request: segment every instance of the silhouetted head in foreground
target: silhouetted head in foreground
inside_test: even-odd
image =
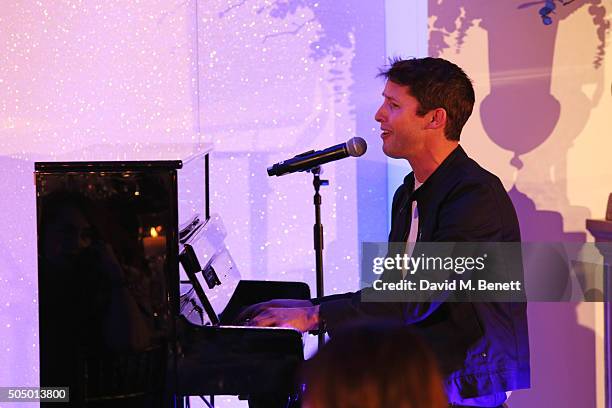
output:
[[[311,360],[307,361],[302,372],[305,385],[303,400],[303,408],[444,408],[448,407],[441,377],[433,354],[422,340],[408,327],[389,322],[362,322],[345,328],[336,334]]]

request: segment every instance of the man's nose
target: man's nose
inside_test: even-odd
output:
[[[377,122],[381,122],[383,121],[385,116],[383,110],[383,106],[381,106],[377,111],[375,114],[375,119]]]

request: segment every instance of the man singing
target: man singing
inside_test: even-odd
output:
[[[384,100],[374,117],[380,125],[384,153],[389,157],[408,160],[413,170],[395,192],[392,209],[392,224],[388,242],[520,242],[520,232],[515,210],[500,180],[470,159],[459,144],[461,131],[472,112],[475,99],[471,81],[457,65],[438,57],[394,61],[381,75],[387,79],[383,94]],[[397,319],[419,332],[436,354],[445,378],[445,388],[451,407],[502,407],[509,391],[529,387],[530,383],[526,303],[397,302],[381,303],[362,302],[361,291],[304,301],[292,300],[276,300],[252,306],[240,316],[251,325],[293,327],[303,332],[316,329],[321,325],[333,336],[333,331],[345,323],[365,318]]]

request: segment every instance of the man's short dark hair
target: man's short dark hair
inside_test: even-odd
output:
[[[447,123],[445,129],[446,139],[458,141],[463,127],[471,114],[475,100],[474,91],[471,80],[460,67],[442,58],[435,58],[428,57],[403,60],[397,58],[390,61],[390,68],[382,69],[379,75],[397,84],[407,86],[411,95],[416,98],[420,106],[416,113],[421,116],[436,108],[444,108],[447,114]]]

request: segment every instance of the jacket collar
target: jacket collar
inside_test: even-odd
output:
[[[410,201],[416,200],[419,205],[419,211],[421,211],[421,206],[426,209],[430,199],[436,191],[443,191],[447,190],[438,188],[448,182],[452,173],[454,168],[460,163],[468,159],[468,156],[459,144],[443,161],[419,188],[413,192],[415,181],[413,171],[405,177],[404,184],[410,193]]]

